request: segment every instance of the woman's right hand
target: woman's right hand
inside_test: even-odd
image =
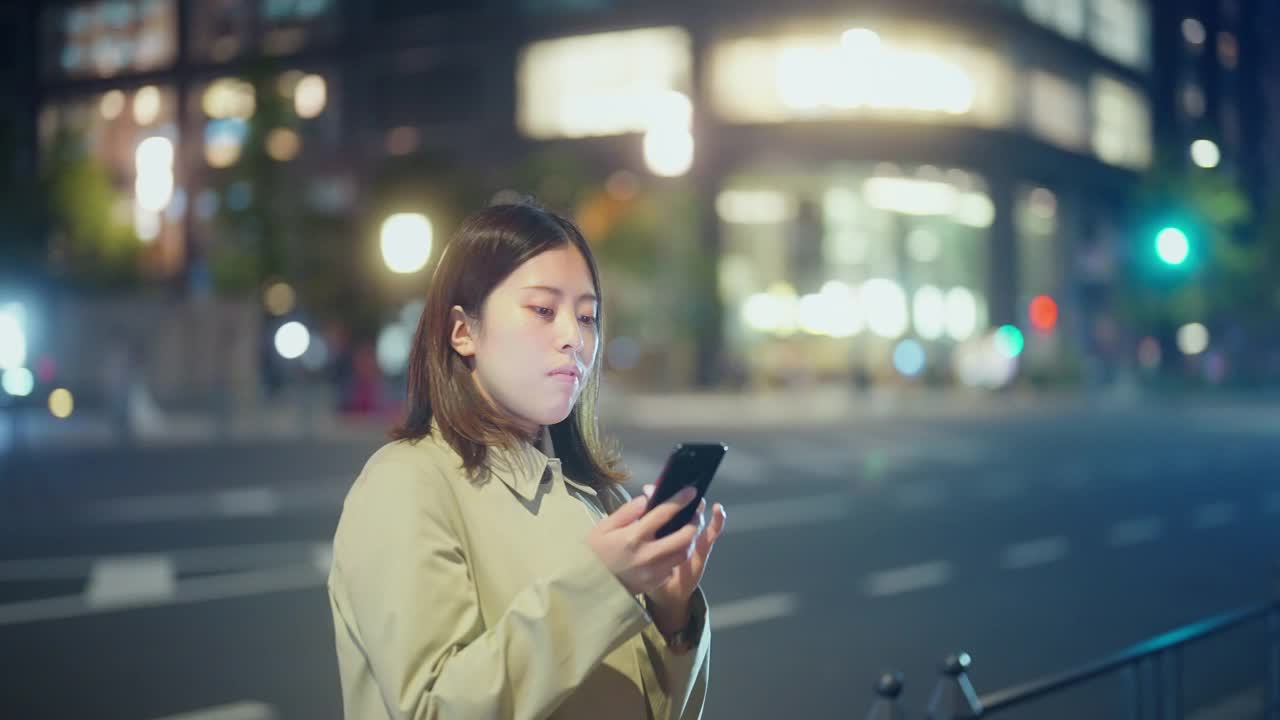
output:
[[[697,523],[691,523],[663,538],[656,538],[657,531],[697,496],[693,488],[687,488],[646,514],[648,498],[643,495],[636,497],[599,522],[588,535],[587,542],[594,552],[631,594],[647,593],[664,583],[675,568],[688,559],[695,546],[699,527]]]

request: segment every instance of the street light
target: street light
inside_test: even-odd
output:
[[[383,223],[381,229],[381,250],[384,261],[391,271],[400,274],[410,274],[420,271],[427,263],[431,254],[433,235],[432,227],[429,221],[424,215],[416,213],[399,213],[389,216]]]
[[[1190,251],[1189,242],[1185,232],[1175,226],[1168,226],[1159,231],[1156,236],[1155,247],[1157,255],[1164,263],[1175,266],[1183,264],[1188,258]]]
[[[1210,140],[1206,139],[1197,139],[1190,145],[1190,154],[1194,163],[1201,168],[1210,169],[1218,166],[1221,159],[1221,153],[1217,144]]]

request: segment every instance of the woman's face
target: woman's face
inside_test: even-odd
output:
[[[571,243],[528,259],[494,289],[482,305],[479,326],[465,322],[460,308],[454,307],[452,345],[462,356],[472,358],[474,379],[483,395],[532,434],[541,427],[561,422],[568,416],[595,362],[599,341],[596,323],[598,304],[590,271],[581,253]]]

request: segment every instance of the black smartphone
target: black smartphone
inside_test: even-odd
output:
[[[679,529],[690,522],[696,513],[699,503],[704,496],[716,471],[728,449],[724,443],[683,443],[676,445],[667,460],[663,470],[656,483],[654,491],[647,504],[646,512],[675,496],[684,488],[691,486],[697,490],[697,496],[658,531],[657,537],[664,537]]]

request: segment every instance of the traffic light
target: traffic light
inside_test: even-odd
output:
[[[1035,297],[1031,300],[1028,309],[1028,317],[1033,328],[1039,332],[1046,334],[1051,333],[1056,326],[1059,312],[1057,303],[1051,296],[1042,294]]]
[[[1190,253],[1190,244],[1186,233],[1181,229],[1175,226],[1166,226],[1156,234],[1155,243],[1155,251],[1160,260],[1168,265],[1179,266],[1186,262]]]

